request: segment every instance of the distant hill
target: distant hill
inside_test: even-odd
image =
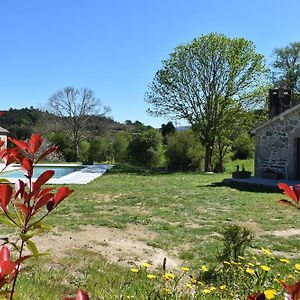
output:
[[[31,106],[30,108],[12,109],[4,111],[4,115],[0,119],[0,126],[8,130],[9,131],[9,135],[17,139],[27,139],[34,133],[39,133],[47,137],[51,133],[62,129],[56,127],[55,121],[58,117],[48,112],[37,109]],[[130,132],[135,132],[143,128],[147,128],[150,126],[146,126],[138,121],[132,122],[128,120],[123,124],[116,121],[109,117],[102,117],[94,116],[91,120],[91,124],[89,130],[95,134],[101,136],[113,136],[117,132],[127,130]]]

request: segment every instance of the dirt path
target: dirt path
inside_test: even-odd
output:
[[[75,232],[67,231],[62,233],[54,232],[49,233],[36,237],[35,240],[37,243],[39,251],[44,252],[49,251],[52,255],[57,256],[66,255],[67,251],[73,249],[78,249],[83,248],[91,250],[101,254],[110,261],[119,263],[123,265],[140,265],[141,262],[149,262],[157,267],[162,265],[163,259],[167,257],[167,265],[170,269],[175,268],[180,265],[180,261],[167,253],[161,249],[155,248],[148,245],[146,242],[154,238],[153,234],[145,231],[137,225],[130,225],[124,230],[114,228],[96,227],[89,225],[88,226],[82,227],[80,231]]]

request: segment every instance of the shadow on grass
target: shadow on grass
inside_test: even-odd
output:
[[[258,193],[280,193],[280,191],[278,187],[276,186],[267,186],[259,184],[250,183],[240,182],[227,182],[224,181],[220,182],[215,182],[204,186],[217,187],[228,187],[236,189],[240,191],[244,191]]]

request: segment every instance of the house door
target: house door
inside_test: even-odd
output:
[[[296,145],[295,153],[295,157],[296,161],[295,166],[296,164],[296,179],[300,179],[300,138],[296,138],[295,145],[296,143],[295,147]]]

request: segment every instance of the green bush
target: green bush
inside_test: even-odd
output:
[[[157,130],[153,129],[149,129],[149,130],[137,133],[133,137],[128,146],[128,154],[131,162],[137,165],[142,166],[149,168],[162,166],[164,162],[164,153],[162,145],[162,136]]]
[[[246,159],[251,158],[253,157],[254,147],[254,143],[252,138],[246,133],[245,133],[236,138],[236,139],[232,147],[233,156],[233,160],[240,159]]]
[[[168,169],[173,170],[178,170],[182,171],[191,170],[196,170],[201,169],[201,163],[203,160],[204,154],[203,149],[201,145],[195,136],[192,131],[188,130],[186,131],[181,131],[169,136],[168,141],[166,148],[166,153],[167,163]]]

